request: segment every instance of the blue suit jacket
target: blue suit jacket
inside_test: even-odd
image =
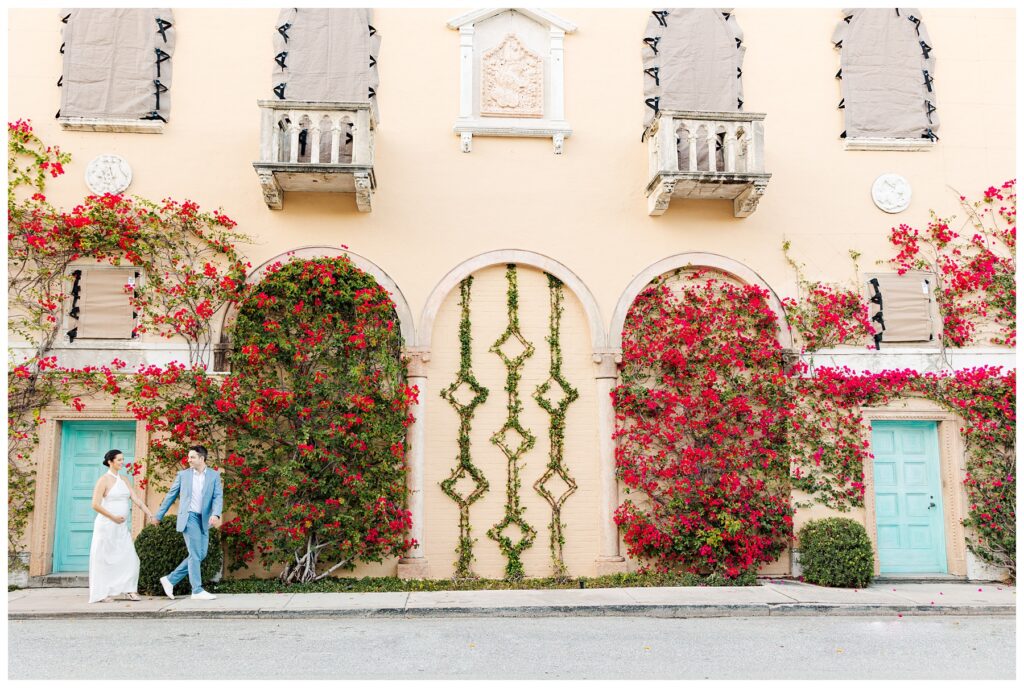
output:
[[[183,533],[188,520],[189,508],[192,496],[192,468],[180,471],[177,475],[164,500],[155,515],[157,520],[161,520],[174,501],[180,497],[179,509],[177,515],[176,530]],[[213,516],[221,517],[223,505],[223,494],[221,478],[218,472],[208,467],[205,472],[206,476],[203,492],[200,502],[202,511],[200,521],[201,528],[205,533],[209,527],[209,519]]]

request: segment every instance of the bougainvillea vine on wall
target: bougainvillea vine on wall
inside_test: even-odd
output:
[[[630,553],[660,570],[679,569],[696,573],[718,573],[733,577],[775,559],[786,548],[792,525],[789,481],[789,460],[786,444],[788,393],[774,314],[768,306],[768,292],[755,286],[739,286],[700,272],[683,274],[679,294],[663,279],[646,288],[633,302],[624,327],[621,384],[612,392],[618,427],[616,457],[618,475],[629,494],[614,514]]]
[[[283,566],[280,577],[285,583],[318,580],[337,570],[398,555],[416,544],[408,536],[412,516],[406,508],[406,431],[414,419],[408,408],[417,401],[418,389],[406,385],[400,332],[392,300],[376,281],[343,257],[299,260],[273,265],[240,308],[232,333],[231,372],[223,377],[175,366],[145,369],[136,377],[130,409],[160,437],[149,447],[150,460],[169,468],[179,464],[189,444],[199,442],[215,450],[214,464],[224,472],[226,507],[235,515],[223,526],[234,569],[257,559],[266,567]]]
[[[943,337],[947,345],[962,347],[973,344],[983,323],[992,323],[997,331],[989,338],[996,345],[1016,346],[1016,271],[1015,256],[1016,234],[1016,179],[1004,183],[998,188],[989,186],[980,201],[971,201],[960,195],[960,204],[966,216],[956,230],[952,228],[955,218],[941,219],[933,211],[927,229],[922,232],[905,224],[895,227],[890,234],[890,242],[899,252],[891,262],[901,275],[909,270],[928,270],[938,276],[937,296],[943,320]]]

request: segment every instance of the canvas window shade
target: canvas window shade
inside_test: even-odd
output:
[[[933,300],[934,276],[924,273],[908,273],[903,275],[891,274],[873,276],[868,282],[870,304],[869,315],[875,330],[876,346],[885,343],[916,343],[935,341],[935,328],[933,318]]]
[[[833,42],[840,50],[841,107],[845,115],[845,137],[850,138],[934,138],[938,125],[934,85],[935,61],[930,39],[917,9],[911,8],[887,9],[847,9],[833,36]]]
[[[645,126],[651,122],[659,110],[732,111],[742,109],[742,63],[745,50],[742,44],[742,33],[731,10],[707,8],[689,9],[653,10],[646,28],[642,48],[645,91]]]
[[[171,61],[175,41],[171,9],[75,9],[63,12],[63,73],[59,82],[62,91],[59,117],[70,118],[169,120],[170,105]]]
[[[95,268],[82,270],[79,283],[80,290],[76,304],[78,308],[77,331],[77,338],[108,339],[131,339],[134,326],[134,315],[126,288],[129,283],[134,284],[136,272],[136,268]]]
[[[380,48],[380,35],[372,25],[372,14],[370,9],[312,9],[303,8],[281,10],[274,36],[274,64],[272,79],[274,93],[278,99],[333,102],[370,102],[377,122],[376,93],[379,82],[376,64]]]

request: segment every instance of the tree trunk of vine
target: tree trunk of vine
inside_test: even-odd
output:
[[[279,577],[280,582],[287,584],[294,584],[315,582],[330,576],[335,570],[346,566],[350,563],[351,559],[344,559],[336,563],[324,572],[317,574],[320,552],[331,543],[320,543],[315,535],[311,535],[305,542],[305,549],[301,548],[295,551],[293,561],[287,563]]]
[[[316,567],[320,549],[317,545],[316,536],[309,536],[306,541],[304,549],[297,549],[294,555],[294,560],[286,564],[280,576],[282,582],[288,584],[312,582],[316,577]]]

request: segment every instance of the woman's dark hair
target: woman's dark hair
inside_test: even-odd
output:
[[[194,451],[202,457],[204,461],[207,459],[208,454],[207,450],[204,446],[200,445],[196,445],[191,447],[190,446],[190,451]]]
[[[122,450],[116,449],[111,449],[104,455],[103,465],[109,467],[110,463],[119,455],[123,454]]]

